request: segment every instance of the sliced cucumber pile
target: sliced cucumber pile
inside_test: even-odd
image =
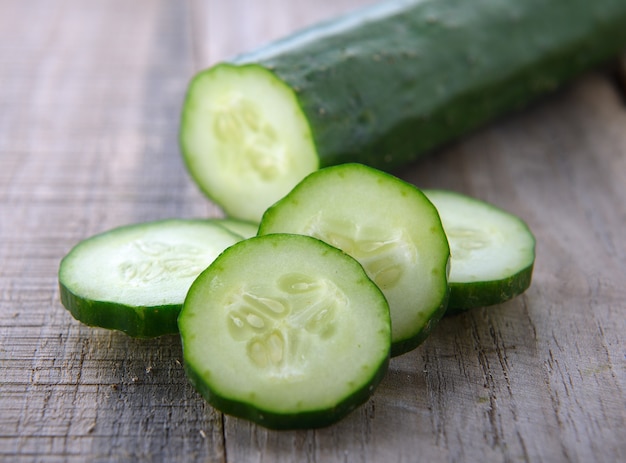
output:
[[[61,261],[58,275],[61,301],[76,319],[88,325],[118,330],[134,337],[147,338],[178,332],[177,318],[190,285],[198,275],[227,247],[242,239],[210,220],[191,220],[173,219],[123,226],[92,237],[77,244]]]
[[[339,250],[313,238],[299,235],[273,234],[248,239],[228,248],[192,284],[178,320],[183,347],[185,369],[192,383],[209,402],[223,412],[248,419],[270,428],[305,428],[325,426],[341,418],[369,398],[385,373],[389,360],[390,322],[388,305],[381,291],[367,276],[358,262]]]
[[[535,238],[523,220],[490,204],[451,191],[419,189],[387,173],[362,164],[351,163],[314,170],[265,212],[260,224],[231,218],[199,220],[167,220],[120,227],[79,242],[62,260],[59,269],[60,300],[75,318],[88,325],[118,330],[135,337],[145,338],[180,332],[186,376],[201,395],[218,410],[275,429],[315,428],[332,424],[369,399],[384,376],[391,357],[409,352],[424,341],[443,315],[503,302],[525,291],[530,284],[534,262]]]
[[[305,178],[287,195],[266,211],[259,226],[259,235],[274,233],[295,233],[313,236],[344,251],[359,261],[369,276],[382,290],[389,303],[392,322],[392,355],[398,355],[413,349],[425,339],[445,310],[448,294],[447,276],[450,252],[437,210],[418,188],[379,170],[360,164],[349,163],[318,170]]]
[[[530,286],[535,257],[535,238],[528,226],[521,218],[483,201],[450,191],[438,190],[424,190],[425,194],[433,203],[439,212],[451,249],[451,267],[449,281],[451,291],[447,311],[448,315],[472,308],[487,306],[502,303],[522,293]]]

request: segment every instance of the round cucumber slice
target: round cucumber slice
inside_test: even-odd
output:
[[[368,399],[383,376],[388,366],[390,343],[390,322],[387,301],[356,261],[340,251],[314,238],[299,235],[273,234],[242,241],[224,251],[192,284],[178,320],[183,347],[184,365],[190,381],[210,404],[225,413],[248,419],[269,428],[279,429],[321,427],[335,422]]]
[[[134,337],[147,338],[178,332],[177,318],[188,289],[195,278],[227,247],[242,239],[209,220],[172,219],[124,226],[97,235],[80,242],[62,259],[58,273],[61,302],[76,319],[88,325],[118,330]]]
[[[451,267],[449,281],[451,289],[447,314],[453,314],[472,308],[487,306],[502,303],[522,293],[530,286],[535,257],[535,238],[528,226],[522,219],[489,203],[455,192],[443,190],[423,190],[438,210],[451,247]]]
[[[318,159],[307,120],[302,113],[293,90],[270,71],[258,65],[235,66],[230,64],[221,64],[195,76],[190,83],[183,108],[180,132],[181,149],[189,172],[202,190],[223,208],[229,216],[258,222],[266,208],[285,194],[303,177],[318,168]]]
[[[448,293],[447,277],[449,258],[449,247],[437,211],[428,199],[414,186],[386,173],[364,165],[350,163],[321,169],[309,175],[286,196],[266,211],[259,226],[259,235],[271,233],[297,233],[316,237],[346,252],[360,262],[369,276],[380,288],[389,302],[392,324],[392,355],[396,356],[413,349],[425,339],[445,311]]]

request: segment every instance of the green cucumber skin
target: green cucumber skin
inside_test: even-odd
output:
[[[448,289],[444,298],[441,304],[432,314],[428,322],[423,329],[411,337],[391,344],[391,357],[396,357],[412,351],[422,344],[430,335],[445,315],[447,316],[451,289],[448,285]]]
[[[449,283],[450,287],[450,297],[447,309],[445,313],[446,316],[459,314],[471,309],[495,305],[503,303],[525,292],[531,285],[534,262],[533,264],[508,278],[495,281],[464,283]]]
[[[202,375],[187,363],[183,363],[187,378],[194,387],[210,405],[225,414],[245,419],[269,429],[280,430],[312,429],[326,427],[339,421],[370,399],[372,395],[372,391],[376,389],[386,374],[390,360],[388,356],[386,360],[372,377],[369,383],[346,398],[331,409],[316,411],[301,412],[292,414],[281,414],[270,411],[262,410],[256,407],[237,400],[230,400],[222,395],[214,394],[202,379]]]
[[[88,326],[97,327],[120,331],[132,337],[145,339],[159,337],[159,336],[178,333],[177,317],[181,309],[182,304],[151,307],[133,307],[117,303],[84,299],[76,296],[63,284],[59,283],[61,303],[71,314],[77,320]]]
[[[231,63],[259,65],[271,70],[294,90],[311,127],[321,167],[354,161],[389,170],[408,163],[505,113],[522,108],[538,97],[554,90],[581,72],[601,64],[617,55],[626,44],[626,3],[622,0],[516,0],[437,0],[390,0],[355,12],[332,22],[321,24],[258,50],[235,58]]]

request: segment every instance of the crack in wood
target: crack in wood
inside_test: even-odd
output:
[[[622,101],[623,105],[626,106],[626,50],[616,59],[615,69],[613,73],[613,78],[614,82]]]

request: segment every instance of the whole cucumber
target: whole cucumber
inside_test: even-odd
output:
[[[192,175],[202,189],[231,215],[258,221],[265,208],[283,196],[308,173],[320,167],[347,162],[359,162],[386,170],[397,168],[507,112],[520,108],[575,76],[614,57],[626,46],[626,0],[387,0],[305,30],[197,74],[190,84],[183,110],[180,139],[182,152]]]

